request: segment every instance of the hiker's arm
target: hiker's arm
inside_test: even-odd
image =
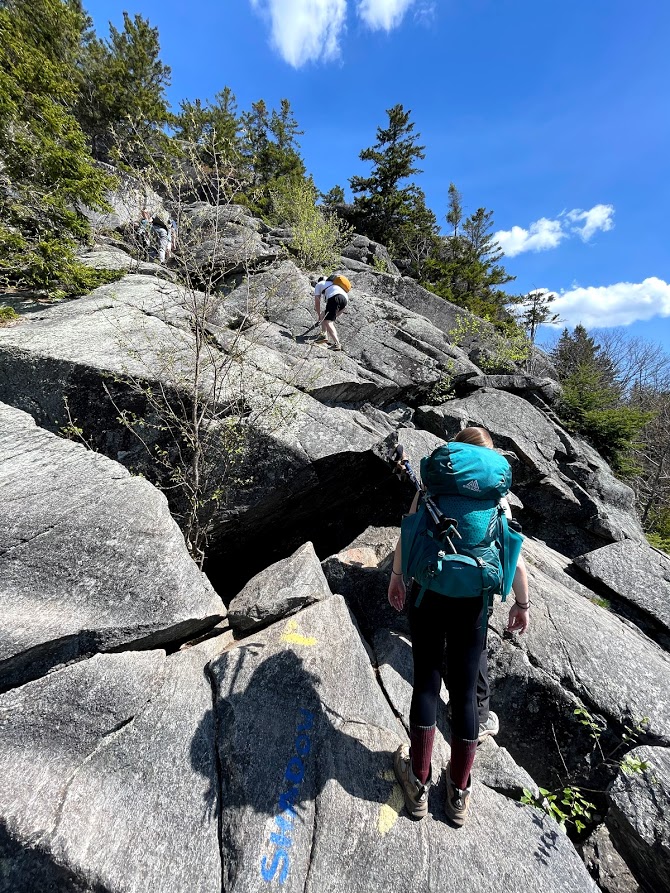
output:
[[[515,600],[510,609],[507,629],[511,632],[525,633],[529,625],[529,600],[528,581],[526,568],[523,556],[519,556],[516,569],[512,588],[514,594]],[[525,608],[519,607],[525,605]]]
[[[392,571],[388,589],[388,598],[389,602],[397,611],[401,611],[404,606],[406,598],[406,589],[402,573],[401,537],[399,537],[395,549],[393,557]],[[416,512],[420,493],[417,491],[408,513],[412,514]]]

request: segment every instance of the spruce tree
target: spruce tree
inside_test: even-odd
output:
[[[544,289],[536,289],[514,300],[518,319],[525,329],[531,344],[534,344],[538,327],[544,324],[554,324],[559,322],[559,314],[553,312],[550,305],[556,300],[556,294]]]
[[[183,141],[196,148],[199,159],[204,164],[223,173],[231,170],[236,172],[240,164],[241,143],[240,138],[241,123],[238,115],[235,97],[230,88],[226,86],[216,94],[213,101],[203,105],[198,98],[193,102],[185,100],[180,103],[180,111],[174,121],[175,138],[179,141]]]
[[[104,278],[76,263],[74,256],[75,240],[86,238],[89,228],[86,219],[76,211],[77,206],[102,207],[110,180],[94,167],[83,133],[72,112],[77,97],[76,59],[86,20],[78,3],[61,0],[1,0],[0,5],[0,213],[0,278],[14,283],[51,288],[57,284],[69,291],[82,291]]]
[[[103,161],[124,160],[136,167],[148,162],[147,156],[155,156],[168,151],[168,142],[163,129],[171,120],[165,93],[170,83],[170,68],[161,62],[158,30],[138,14],[133,18],[125,11],[123,31],[110,24],[110,38],[104,41],[89,31],[82,48],[80,61],[81,95],[77,111],[82,127],[89,138],[94,156]]]
[[[354,215],[358,230],[371,238],[388,246],[397,257],[402,251],[401,244],[403,237],[407,238],[407,227],[413,226],[430,230],[434,227],[434,218],[426,214],[425,195],[415,184],[405,182],[422,171],[416,166],[416,161],[425,158],[424,147],[418,144],[419,135],[414,133],[414,123],[410,121],[411,110],[405,111],[402,105],[398,104],[387,110],[388,126],[377,128],[377,141],[373,146],[363,150],[359,156],[361,160],[371,162],[373,167],[369,177],[355,176],[350,179],[350,186],[356,197],[354,201]]]

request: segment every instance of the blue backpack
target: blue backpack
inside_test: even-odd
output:
[[[495,594],[500,593],[504,602],[510,591],[523,539],[519,533],[509,528],[500,500],[508,493],[511,483],[511,469],[506,459],[491,449],[461,442],[452,442],[439,447],[429,456],[421,459],[421,477],[426,491],[415,514],[406,516],[401,523],[402,572],[405,577],[413,577],[421,588],[415,604],[419,606],[426,589],[453,598],[471,598],[484,596],[490,605]],[[438,524],[426,503],[426,497],[437,508]]]

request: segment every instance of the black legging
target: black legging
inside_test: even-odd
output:
[[[419,607],[414,606],[419,589],[415,583],[410,594],[409,620],[411,629],[414,670],[414,683],[409,722],[416,725],[430,726],[435,724],[442,677],[441,673],[444,654],[445,642],[447,647],[447,674],[452,717],[451,722],[454,736],[471,741],[478,737],[479,719],[477,704],[477,680],[486,631],[482,623],[483,598],[452,598],[426,591]]]

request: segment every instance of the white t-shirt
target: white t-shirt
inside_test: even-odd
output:
[[[326,282],[326,288],[322,291],[323,296],[326,300],[337,295],[340,295],[344,297],[347,302],[348,300],[347,292],[339,286],[329,282]]]
[[[322,293],[328,286],[333,284],[326,280],[316,282],[314,289],[314,297],[321,297]]]

